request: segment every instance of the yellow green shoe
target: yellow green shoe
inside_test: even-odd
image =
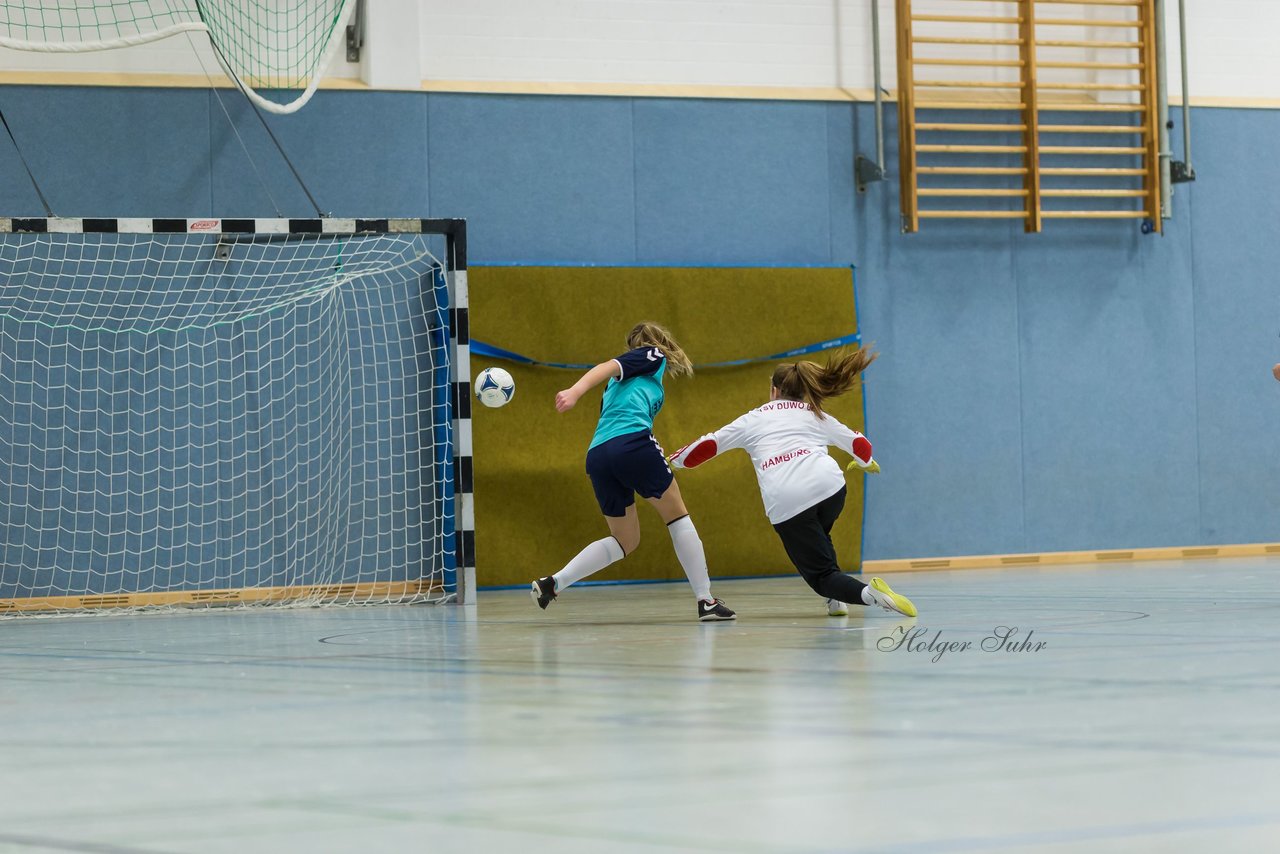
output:
[[[917,610],[913,603],[905,596],[893,592],[885,581],[878,577],[873,577],[868,586],[875,604],[887,610],[910,617],[917,617]]]

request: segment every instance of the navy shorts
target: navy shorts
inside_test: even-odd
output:
[[[651,432],[646,430],[614,437],[590,449],[586,457],[586,470],[602,513],[610,517],[621,517],[634,502],[634,493],[646,498],[657,498],[664,494],[670,486],[674,477],[663,452]]]

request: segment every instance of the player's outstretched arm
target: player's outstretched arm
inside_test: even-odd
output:
[[[716,456],[721,451],[716,438],[716,434],[707,434],[679,449],[670,456],[669,461],[676,468],[693,468]]]
[[[821,423],[825,428],[829,442],[854,457],[853,461],[846,466],[846,472],[857,468],[868,473],[876,473],[880,471],[879,464],[873,459],[871,442],[862,434],[853,430],[829,414]]]
[[[749,424],[751,413],[747,413],[729,424],[712,433],[707,434],[670,455],[669,460],[675,468],[693,468],[728,450],[746,447],[751,431]]]
[[[592,368],[588,371],[570,388],[560,391],[556,394],[555,403],[556,410],[561,413],[565,412],[572,408],[585,393],[601,383],[612,377],[620,377],[622,369],[618,361],[611,359]]]

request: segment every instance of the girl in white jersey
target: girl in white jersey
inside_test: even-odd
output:
[[[732,448],[744,448],[752,458],[767,514],[801,577],[827,601],[829,615],[846,616],[848,604],[875,605],[913,618],[918,611],[907,597],[894,593],[881,578],[873,578],[870,585],[840,571],[830,532],[843,507],[847,491],[840,465],[827,454],[831,444],[854,456],[853,465],[871,473],[880,471],[868,440],[822,410],[824,400],[850,391],[859,380],[859,375],[878,355],[863,346],[855,352],[832,358],[825,367],[808,361],[780,365],[774,372],[769,402],[677,451],[670,460],[676,467],[693,468]]]
[[[556,411],[567,412],[590,390],[606,380],[599,421],[586,455],[586,470],[611,535],[586,546],[562,570],[531,582],[531,597],[543,610],[568,586],[627,556],[639,545],[640,531],[635,505],[635,493],[649,500],[667,525],[678,558],[695,593],[699,621],[733,620],[736,614],[713,596],[703,546],[660,446],[652,434],[653,421],[664,401],[663,377],[669,371],[673,376],[692,375],[692,364],[667,329],[653,322],[638,323],[627,336],[627,352],[592,368],[571,387],[556,393]]]

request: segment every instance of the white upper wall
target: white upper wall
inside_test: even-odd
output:
[[[427,77],[442,80],[531,80],[563,82],[817,87],[836,86],[837,14],[849,11],[828,0],[527,0],[474,0],[466,3],[426,0],[427,13],[422,16],[422,39]],[[866,41],[866,28],[851,27],[844,36],[860,49]]]
[[[1280,32],[1280,3],[1273,0],[1186,0],[1186,28],[1190,94],[1192,98],[1238,98],[1250,100],[1272,100],[1280,98],[1280,52],[1276,47],[1276,34]],[[1180,67],[1180,50],[1178,42],[1178,4],[1172,1],[1165,12],[1170,93],[1181,94]]]
[[[347,63],[340,45],[327,72],[328,79],[361,79],[377,88],[416,88],[422,85],[490,89],[545,83],[548,91],[596,86],[777,87],[799,90],[849,90],[864,97],[872,87],[870,0],[464,0],[369,0],[368,34],[362,63]],[[1280,99],[1280,51],[1274,50],[1274,33],[1280,30],[1280,3],[1275,0],[1220,0],[1188,4],[1188,31],[1192,94],[1198,98]],[[27,80],[46,72],[89,72],[130,75],[192,75],[195,83],[217,67],[203,34],[91,54],[41,54],[0,48],[0,71],[28,71]],[[896,88],[894,2],[880,0],[882,69],[886,88]],[[1170,93],[1180,93],[1176,0],[1167,0]],[[1119,13],[1114,7],[1056,5],[1054,15],[1097,19]],[[965,15],[1007,15],[1012,7],[1003,2],[965,2]],[[917,14],[957,6],[942,0],[915,0]],[[974,77],[956,69],[929,69],[929,77]],[[973,35],[996,35],[994,25],[972,27]],[[996,49],[970,49],[969,56],[1000,56]],[[1118,31],[1097,29],[1093,37],[1116,36]]]

